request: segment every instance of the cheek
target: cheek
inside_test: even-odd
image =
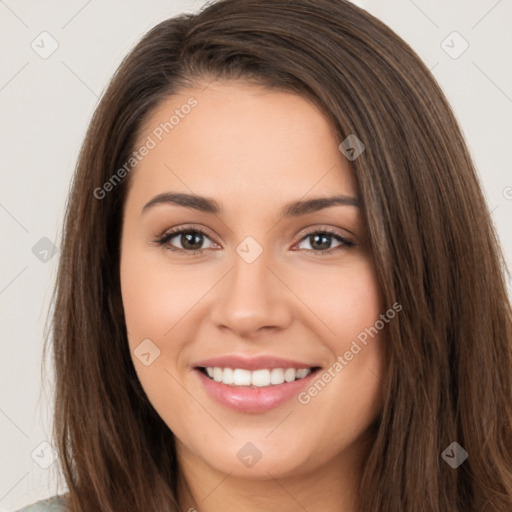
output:
[[[343,282],[339,284],[341,291],[335,301],[337,317],[336,329],[343,334],[342,338],[350,337],[351,338],[355,337],[365,329],[375,324],[381,312],[382,307],[376,277],[373,269],[367,261],[359,267],[359,271],[347,276]]]
[[[385,323],[381,322],[381,315],[387,311],[381,303],[377,280],[373,267],[368,260],[360,260],[349,269],[330,274],[328,293],[317,288],[314,294],[310,295],[311,303],[328,327],[322,341],[330,348],[332,358],[325,369],[299,399],[299,403],[315,417],[317,425],[324,425],[323,435],[336,440],[340,447],[358,434],[376,415],[380,408],[384,366]],[[340,424],[344,427],[340,436]]]
[[[162,387],[166,387],[170,376],[164,372],[170,361],[176,358],[178,347],[169,343],[164,346],[164,340],[169,339],[172,333],[172,327],[177,322],[174,318],[175,312],[179,309],[180,297],[178,293],[169,291],[176,290],[177,283],[171,283],[171,278],[160,265],[148,260],[147,254],[128,238],[123,240],[120,270],[121,289],[130,353],[136,371],[143,387],[151,399]],[[171,334],[165,336],[170,330]],[[165,386],[161,385],[166,382]]]
[[[372,396],[376,393],[381,382],[381,378],[385,338],[385,324],[380,319],[386,308],[382,304],[373,265],[366,261],[359,266],[358,271],[346,275],[343,283],[339,283],[340,291],[335,300],[336,308],[333,324],[336,335],[332,340],[331,347],[338,361],[343,365],[343,369],[335,374],[343,375],[343,379],[333,378],[334,388],[338,388],[344,398],[350,403],[354,400],[360,400],[369,404],[373,401]]]
[[[311,272],[303,272],[302,289],[298,289],[298,294],[306,298],[308,305],[316,316],[325,325],[321,329],[322,334],[325,333],[325,340],[338,354],[343,350],[348,340],[356,336],[364,329],[374,324],[383,311],[375,272],[371,263],[367,258],[354,258],[350,263],[335,269],[331,267],[319,269],[313,276]]]
[[[137,249],[131,250],[128,244],[123,250],[123,257],[121,261],[121,290],[128,334],[131,346],[147,338],[163,341],[169,339],[172,335],[175,327],[187,313],[190,308],[198,299],[197,287],[201,280],[200,272],[192,274],[181,271],[179,267],[169,265],[159,252],[165,249],[153,249],[158,258],[152,254]]]
[[[153,248],[149,250],[140,247],[140,243],[127,237],[123,242],[120,270],[121,289],[130,353],[137,375],[148,397],[157,410],[165,416],[166,412],[179,409],[181,413],[194,417],[197,413],[190,398],[179,383],[187,379],[191,340],[197,337],[196,333],[199,323],[194,321],[194,314],[203,295],[213,286],[215,275],[200,265],[189,267],[169,263],[164,249]]]
[[[181,326],[194,295],[193,291],[179,270],[172,269],[164,263],[152,260],[135,246],[132,251],[126,242],[121,261],[121,289],[130,353],[137,374],[141,384],[152,404],[171,428],[176,426],[172,416],[167,417],[168,411],[178,410],[190,419],[198,415],[191,401],[179,383],[185,378],[186,370],[179,363],[187,337],[177,335]]]
[[[166,331],[172,327],[173,313],[179,305],[179,294],[169,292],[172,288],[166,286],[165,278],[160,273],[157,268],[138,267],[127,262],[125,267],[121,271],[122,275],[121,280],[123,303],[128,331],[132,336],[139,335],[158,338],[162,337]],[[156,274],[160,275],[160,279],[156,279]]]

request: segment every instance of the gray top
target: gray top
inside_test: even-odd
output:
[[[15,512],[66,512],[67,508],[65,506],[65,500],[64,496],[54,496],[54,497],[42,500],[35,503]]]

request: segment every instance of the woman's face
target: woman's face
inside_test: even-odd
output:
[[[324,116],[311,103],[297,95],[254,87],[242,82],[213,82],[206,88],[189,89],[164,101],[148,120],[136,146],[140,160],[132,172],[124,211],[121,257],[121,284],[130,351],[140,382],[157,412],[176,436],[178,455],[183,464],[257,479],[290,476],[350,460],[352,465],[361,453],[366,430],[379,411],[384,341],[376,328],[382,313],[375,273],[367,247],[352,170],[338,147],[340,142]],[[310,200],[342,197],[329,205]],[[182,234],[168,234],[180,228]]]

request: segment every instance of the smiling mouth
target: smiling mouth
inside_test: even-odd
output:
[[[238,368],[204,367],[195,367],[198,370],[211,380],[233,387],[259,388],[276,386],[302,379],[313,373],[318,371],[321,367],[302,368],[298,369],[294,368],[279,368],[251,370]]]

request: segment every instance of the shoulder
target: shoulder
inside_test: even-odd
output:
[[[15,512],[67,512],[66,504],[66,500],[65,496],[56,496],[54,497],[42,500],[27,506]]]

